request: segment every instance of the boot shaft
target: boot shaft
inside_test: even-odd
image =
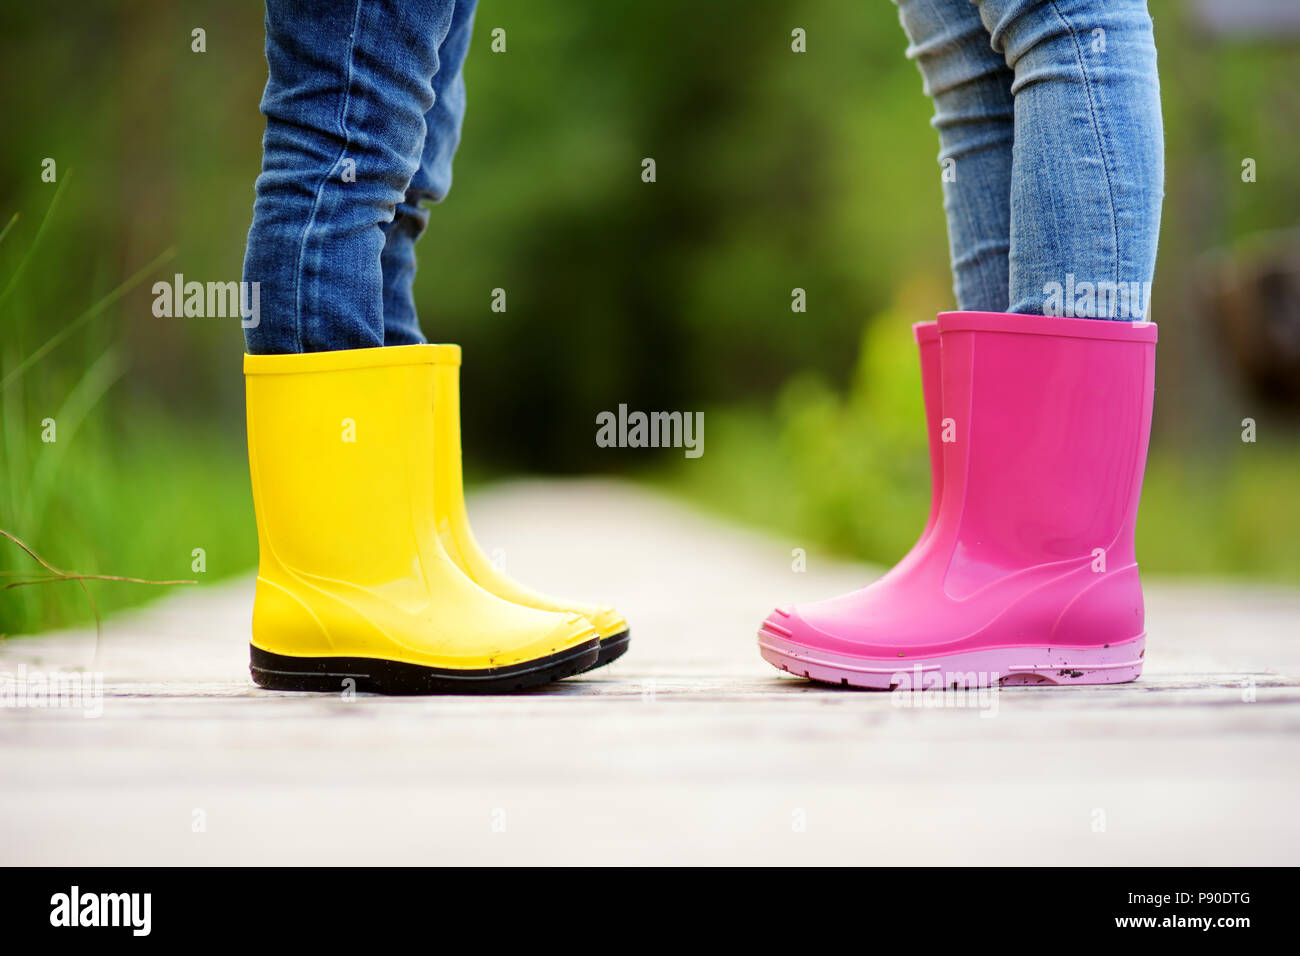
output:
[[[944,583],[950,596],[961,599],[1011,572],[1058,562],[1100,561],[1112,571],[1135,564],[1134,531],[1151,425],[1156,328],[1153,324],[966,312],[941,314],[943,413],[947,440],[943,444],[944,498],[939,525],[953,537],[953,554]]]
[[[445,551],[458,566],[468,571],[472,562],[471,557],[463,552],[472,545],[462,541],[458,531],[469,527],[464,495],[460,416],[460,384],[461,348],[456,345],[439,345],[434,368],[434,444],[436,473],[432,491],[440,538]]]
[[[421,577],[411,559],[428,549],[426,528],[432,527],[428,488],[432,486],[434,470],[432,415],[434,346],[406,346],[296,355],[263,355],[245,357],[248,440],[253,491],[263,572],[278,566],[369,587]]]

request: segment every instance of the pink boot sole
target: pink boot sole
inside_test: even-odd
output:
[[[1120,643],[1081,647],[1024,646],[993,648],[931,657],[893,660],[856,658],[798,644],[789,639],[787,629],[778,621],[779,610],[766,620],[758,632],[759,653],[769,664],[797,676],[825,683],[874,690],[927,690],[943,688],[968,689],[993,686],[1095,684],[1125,683],[1136,680],[1142,672],[1146,633]]]

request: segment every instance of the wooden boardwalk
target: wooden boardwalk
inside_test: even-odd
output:
[[[593,675],[512,698],[391,698],[269,693],[252,686],[247,670],[248,579],[178,592],[145,610],[108,621],[98,663],[92,632],[67,632],[0,642],[0,675],[84,669],[103,674],[102,714],[92,719],[76,708],[0,707],[0,864],[472,863],[874,863],[1297,864],[1300,847],[1300,592],[1235,585],[1148,583],[1148,670],[1135,685],[1058,689],[1014,688],[955,706],[901,707],[898,696],[828,689],[776,673],[757,656],[753,632],[771,605],[848,590],[876,573],[808,552],[806,573],[791,571],[791,548],[809,546],[740,531],[633,486],[597,482],[500,485],[474,501],[475,526],[488,549],[503,548],[509,571],[540,587],[616,601],[633,623],[633,649],[622,661]]]

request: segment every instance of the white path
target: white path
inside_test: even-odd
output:
[[[540,586],[615,600],[633,621],[633,650],[612,668],[523,696],[483,698],[343,698],[263,692],[248,680],[246,643],[252,584],[246,580],[186,592],[106,624],[103,657],[93,665],[93,633],[65,633],[0,642],[0,670],[97,667],[105,677],[102,717],[55,709],[0,709],[0,864],[401,863],[1291,863],[1300,855],[1300,592],[1225,585],[1150,584],[1147,673],[1133,686],[1005,690],[993,698],[995,709],[901,709],[893,696],[825,689],[780,674],[758,659],[753,630],[772,604],[838,592],[867,581],[873,571],[809,555],[807,573],[790,571],[790,543],[740,531],[638,488],[611,483],[524,483],[498,487],[474,500],[473,513],[484,544],[505,549],[510,571]]]

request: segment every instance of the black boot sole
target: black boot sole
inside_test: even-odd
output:
[[[615,635],[600,640],[599,654],[596,660],[586,668],[587,672],[606,665],[619,658],[628,650],[630,641],[630,630],[626,630]]]
[[[600,639],[594,638],[582,644],[541,658],[501,667],[476,669],[447,669],[379,659],[339,657],[309,658],[276,654],[250,645],[250,670],[254,682],[265,689],[333,693],[348,691],[394,695],[464,694],[499,694],[527,689],[575,675],[597,665],[603,649]]]

